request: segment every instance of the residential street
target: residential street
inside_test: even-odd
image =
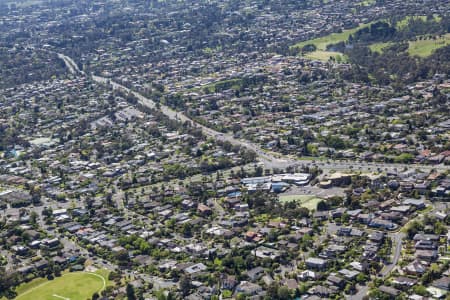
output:
[[[227,141],[234,145],[239,145],[254,151],[257,155],[260,161],[264,164],[266,168],[281,168],[300,166],[310,166],[317,165],[326,170],[335,170],[373,171],[378,169],[383,170],[400,170],[406,168],[414,169],[419,168],[423,170],[448,170],[450,166],[442,165],[401,164],[387,163],[372,163],[353,161],[327,160],[330,162],[317,162],[313,160],[303,160],[288,158],[281,158],[268,153],[260,148],[259,146],[249,142],[237,139],[228,134],[221,133],[197,123],[182,113],[174,110],[164,105],[159,106],[160,111],[173,120],[178,120],[184,122],[190,122],[201,128],[204,134],[217,140]],[[98,83],[110,85],[114,89],[118,89],[132,94],[137,97],[140,103],[152,109],[156,109],[157,107],[155,102],[139,93],[132,90],[108,78],[92,75],[92,79]]]
[[[393,251],[392,260],[391,264],[387,265],[380,273],[381,276],[384,277],[388,276],[390,274],[397,264],[401,255],[402,243],[403,237],[404,239],[405,234],[399,231],[400,232],[393,233],[388,236],[392,239]]]

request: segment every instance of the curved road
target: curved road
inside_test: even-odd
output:
[[[260,161],[268,168],[284,168],[290,166],[309,166],[316,165],[325,170],[351,170],[358,171],[393,170],[395,171],[405,169],[420,169],[424,171],[438,170],[439,171],[448,171],[450,167],[442,164],[438,165],[406,164],[380,163],[371,163],[355,161],[336,161],[332,160],[315,162],[310,160],[301,160],[289,157],[280,158],[264,151],[260,146],[247,141],[235,139],[233,136],[219,132],[198,123],[194,121],[181,112],[178,112],[164,105],[157,106],[155,102],[139,93],[132,90],[108,78],[92,75],[92,80],[103,85],[108,85],[115,90],[120,90],[134,95],[142,105],[146,106],[152,109],[158,109],[164,114],[171,119],[185,122],[187,121],[200,128],[204,134],[217,140],[227,141],[234,145],[242,146],[254,151],[257,155]],[[392,240],[394,253],[392,263],[386,266],[380,273],[383,278],[389,275],[398,263],[401,253],[402,245],[402,241],[404,234],[400,232],[396,232],[389,235]],[[71,74],[86,75],[70,57],[58,53],[58,57],[64,61]],[[368,286],[358,286],[358,293],[347,297],[347,299],[362,299],[368,292]]]
[[[200,124],[194,121],[181,112],[176,111],[164,105],[160,105],[159,110],[164,114],[171,119],[186,122],[191,122],[195,126],[201,128],[204,134],[217,140],[227,141],[234,145],[240,145],[255,152],[263,164],[269,168],[285,168],[289,166],[296,166],[307,165],[305,166],[318,165],[321,169],[338,170],[374,170],[378,169],[383,170],[387,169],[392,170],[396,169],[400,170],[406,168],[411,169],[418,169],[430,171],[434,169],[442,171],[448,170],[450,166],[440,165],[402,164],[386,163],[372,163],[353,161],[349,162],[345,161],[341,161],[329,160],[329,163],[321,162],[317,162],[309,160],[301,160],[289,157],[281,158],[275,156],[263,150],[260,146],[248,141],[239,140],[228,134],[222,133]],[[118,83],[103,77],[92,75],[92,79],[96,82],[102,84],[109,85],[116,90],[121,90],[134,95],[141,104],[153,109],[157,109],[156,103],[152,100]]]
[[[69,70],[69,72],[75,75],[78,74],[84,74],[82,75],[86,74],[78,68],[78,66],[73,59],[67,56],[60,53],[57,53],[58,58],[59,58],[64,61],[64,62],[66,66]]]
[[[217,140],[227,141],[234,145],[238,145],[254,151],[265,165],[279,165],[292,164],[293,162],[278,158],[265,152],[258,146],[249,142],[235,139],[235,138],[228,134],[221,133],[200,124],[194,121],[181,112],[178,112],[164,105],[160,105],[159,110],[170,119],[184,122],[189,121],[195,126],[201,128],[204,134]],[[115,90],[120,90],[134,95],[138,99],[139,103],[152,109],[158,109],[155,102],[139,93],[132,90],[116,82],[104,77],[93,75],[91,75],[92,80],[98,83],[111,86]],[[78,66],[73,59],[63,54],[57,53],[58,57],[63,60],[69,70],[69,72],[75,75],[80,74],[85,75],[85,73],[78,68]]]
[[[171,119],[184,122],[189,121],[195,126],[201,128],[204,134],[214,139],[222,141],[227,141],[234,145],[242,146],[255,152],[262,163],[269,169],[276,168],[282,169],[287,167],[304,166],[311,166],[316,165],[325,170],[336,170],[373,171],[379,169],[382,171],[389,170],[400,170],[405,168],[410,169],[420,169],[424,171],[430,171],[433,169],[440,171],[446,171],[450,169],[450,166],[446,166],[442,164],[438,165],[406,164],[382,163],[371,163],[355,161],[350,161],[328,160],[328,162],[320,161],[316,162],[312,160],[302,160],[286,156],[281,158],[271,154],[263,150],[260,146],[248,141],[240,140],[235,138],[231,135],[219,132],[198,123],[194,121],[181,112],[176,111],[164,105],[160,105],[159,110],[164,114]],[[98,83],[111,86],[114,90],[121,90],[134,95],[141,104],[153,109],[158,109],[155,102],[139,93],[128,88],[108,78],[92,75],[92,80]],[[71,58],[65,55],[58,53],[58,57],[64,61],[67,67],[72,74],[86,75]]]
[[[283,165],[287,163],[292,164],[292,161],[276,158],[276,157],[265,152],[258,146],[249,142],[236,139],[228,134],[221,133],[198,123],[194,121],[181,112],[178,112],[164,105],[160,105],[159,110],[170,119],[185,122],[191,122],[195,126],[201,128],[204,134],[217,140],[227,141],[234,145],[240,145],[255,152],[263,163],[267,165],[270,164]],[[94,75],[92,75],[92,79],[96,82],[102,84],[109,85],[116,90],[120,90],[133,95],[138,99],[139,103],[152,109],[158,109],[156,103],[152,100],[144,96],[143,95],[107,78]],[[296,161],[297,165],[300,162]]]
[[[393,245],[393,251],[394,249],[392,262],[388,265],[387,265],[381,270],[380,275],[384,278],[390,274],[397,264],[399,260],[401,255],[402,245],[402,241],[405,235],[405,234],[399,231],[390,235]]]

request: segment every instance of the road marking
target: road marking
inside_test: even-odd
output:
[[[59,295],[55,294],[54,294],[51,296],[65,300],[70,300],[70,298],[63,297]]]

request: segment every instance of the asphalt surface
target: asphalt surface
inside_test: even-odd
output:
[[[202,129],[202,132],[206,135],[217,140],[223,141],[227,141],[234,145],[242,146],[253,151],[257,154],[259,161],[263,163],[266,168],[285,168],[289,166],[294,167],[299,166],[317,166],[326,172],[335,171],[345,171],[374,172],[395,171],[399,172],[409,169],[417,169],[423,171],[429,171],[433,170],[442,171],[448,171],[449,167],[442,164],[438,165],[406,164],[380,163],[369,163],[356,160],[347,161],[337,160],[318,161],[310,160],[302,160],[291,157],[279,155],[274,155],[263,150],[260,146],[253,143],[235,138],[231,135],[219,132],[198,123],[194,121],[181,112],[178,112],[164,105],[157,106],[155,102],[148,98],[110,79],[94,75],[92,75],[92,80],[98,83],[111,86],[115,90],[121,90],[127,93],[134,95],[142,105],[152,109],[158,109],[170,119],[185,122],[190,122],[195,126]],[[401,255],[402,241],[404,234],[400,232],[396,232],[389,235],[393,243],[393,258],[391,264],[387,265],[380,273],[383,278],[390,274],[397,264]],[[71,58],[58,53],[58,57],[64,61],[69,70],[73,74],[85,74],[83,71],[79,70],[77,65]],[[347,299],[362,299],[370,289],[366,286],[357,285],[358,292],[355,295],[347,296]],[[149,280],[154,280],[157,278],[143,278]],[[168,283],[161,282],[157,285],[163,285]],[[110,265],[104,267],[113,267]]]
[[[208,136],[217,140],[223,141],[227,141],[234,145],[239,145],[253,151],[257,154],[259,160],[269,169],[277,168],[282,169],[287,167],[306,166],[317,166],[325,170],[341,171],[346,170],[350,170],[366,172],[371,171],[394,171],[406,169],[418,169],[424,171],[430,171],[433,169],[440,171],[450,170],[450,166],[446,166],[442,164],[438,165],[408,164],[382,163],[372,163],[362,162],[355,160],[350,161],[334,160],[321,161],[307,160],[303,160],[293,157],[278,155],[274,155],[264,150],[258,145],[248,141],[234,138],[232,135],[219,132],[198,123],[191,119],[181,112],[178,112],[165,105],[159,105],[159,109],[154,101],[108,78],[92,75],[91,77],[95,82],[106,85],[110,85],[113,89],[122,91],[133,94],[141,104],[153,109],[158,109],[170,119],[185,122],[190,122],[195,126],[202,129],[203,133]],[[65,55],[58,53],[58,57],[64,61],[67,67],[72,74],[79,74],[86,75],[78,67],[74,60]]]
[[[236,139],[230,135],[219,132],[198,123],[191,119],[181,112],[178,112],[164,105],[159,105],[159,110],[169,118],[173,120],[184,122],[191,122],[196,127],[201,128],[203,133],[208,136],[220,141],[227,141],[234,145],[239,145],[254,151],[265,165],[271,164],[280,165],[289,164],[290,162],[284,159],[279,159],[272,155],[265,152],[256,145],[246,141]],[[137,98],[140,104],[152,109],[158,109],[156,103],[150,99],[137,92],[133,91],[122,85],[107,78],[94,75],[92,75],[92,78],[95,82],[103,84],[108,84],[115,90],[120,90],[133,95]]]
[[[347,294],[346,299],[351,300],[361,300],[367,295],[369,291],[369,287],[366,285],[361,285],[357,284],[356,289],[357,289],[357,293],[353,295],[348,295]]]
[[[425,171],[430,171],[433,169],[441,171],[449,170],[450,166],[439,165],[405,164],[383,163],[371,163],[355,161],[346,161],[328,160],[327,162],[310,160],[304,160],[288,157],[276,156],[263,150],[260,146],[250,142],[235,138],[231,135],[219,132],[198,123],[191,119],[181,112],[178,112],[164,105],[160,105],[159,110],[170,119],[185,122],[191,122],[195,126],[202,129],[203,133],[208,136],[217,140],[223,141],[227,141],[234,145],[240,145],[255,152],[262,163],[269,169],[302,166],[317,166],[325,170],[330,170],[341,171],[345,170],[364,171],[379,171],[396,170],[400,171],[404,169],[417,169]],[[133,94],[141,104],[153,109],[158,109],[155,102],[139,93],[132,90],[118,83],[103,77],[92,75],[92,78],[95,82],[103,84],[109,84],[113,89],[122,91]]]
[[[387,265],[380,273],[380,274],[383,278],[389,275],[395,267],[400,259],[402,246],[402,241],[405,235],[404,233],[400,232],[396,232],[389,235],[392,240],[394,252],[393,253],[393,258],[391,264]]]
[[[70,73],[75,74],[73,75],[80,74],[86,74],[78,68],[78,66],[73,59],[63,54],[59,53],[57,53],[58,58],[62,59],[64,62]]]

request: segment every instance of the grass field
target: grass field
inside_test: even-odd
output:
[[[384,48],[388,47],[389,46],[393,44],[391,42],[387,42],[385,43],[376,43],[369,45],[369,48],[374,52],[382,53]]]
[[[313,60],[326,61],[327,61],[332,57],[338,62],[345,62],[348,60],[346,56],[339,52],[316,50],[316,51],[308,53],[307,53],[303,56]]]
[[[330,159],[324,156],[302,156],[300,157],[294,157],[301,161],[325,161]]]
[[[436,37],[436,39],[431,39],[428,37],[425,39],[413,41],[408,41],[409,45],[408,52],[410,55],[415,56],[426,57],[430,55],[437,49],[445,46],[450,45],[450,34],[446,34],[441,37]],[[383,49],[393,44],[388,42],[386,43],[375,43],[370,45],[369,48],[373,51],[381,53]]]
[[[292,47],[296,48],[297,47],[301,48],[309,44],[314,44],[317,48],[319,50],[325,51],[327,45],[336,43],[347,40],[351,34],[353,34],[360,29],[370,26],[371,22],[367,24],[363,24],[355,28],[347,30],[344,30],[340,33],[333,33],[326,36],[306,41],[301,42],[294,45]]]
[[[300,202],[302,207],[308,208],[310,210],[317,209],[317,205],[322,199],[315,196],[307,195],[287,195],[283,196],[280,196],[279,200],[281,201],[279,202],[285,202],[298,201]]]
[[[426,57],[430,55],[437,49],[445,46],[450,44],[450,34],[447,34],[442,37],[436,37],[436,39],[429,39],[428,36],[426,40],[409,41],[408,53],[413,56],[417,55],[421,57]],[[396,29],[401,29],[407,26],[409,21],[414,19],[416,20],[420,19],[426,22],[427,18],[426,16],[407,16],[396,24]],[[368,46],[372,51],[382,53],[383,49],[393,44],[391,41],[386,43],[375,43]],[[439,22],[440,21],[439,17],[435,16],[434,19]]]
[[[107,273],[98,271],[96,273],[84,272],[79,272],[67,273],[50,281],[41,279],[35,280],[39,283],[33,281],[17,289],[18,295],[17,300],[32,300],[43,299],[83,300],[90,299],[95,292],[99,292],[105,288],[108,280],[104,277]]]
[[[309,44],[314,44],[317,48],[317,50],[313,52],[307,53],[304,56],[310,59],[325,61],[329,61],[330,57],[334,57],[339,62],[345,62],[349,59],[342,54],[337,52],[326,51],[327,45],[334,44],[343,41],[347,41],[350,35],[353,34],[360,29],[370,26],[372,23],[362,24],[354,29],[345,30],[340,33],[333,33],[326,36],[301,42],[290,47],[295,48],[301,48]],[[434,50],[450,44],[450,34],[446,34],[442,38],[412,41],[409,42],[409,48],[408,52],[410,55],[424,57],[431,55]],[[401,29],[408,25],[409,20],[414,19],[419,19],[426,20],[426,16],[409,16],[396,23],[397,29]],[[381,53],[382,50],[393,43],[375,43],[368,46],[372,51]],[[438,17],[434,17],[436,21],[440,21]]]
[[[366,0],[359,2],[359,5],[364,6],[368,6],[372,5],[376,3],[376,0]]]
[[[334,44],[343,41],[347,41],[350,35],[363,28],[370,26],[372,23],[362,24],[355,28],[343,31],[339,33],[333,33],[326,36],[301,42],[290,47],[300,49],[309,44],[315,45],[317,49],[316,51],[304,54],[304,57],[315,60],[328,61],[331,57],[335,58],[338,62],[345,62],[349,59],[339,52],[326,51],[326,47],[331,44]],[[450,36],[448,34],[443,37],[436,40],[409,41],[409,55],[415,55],[423,57],[429,56],[435,50],[446,45],[450,44]],[[396,24],[396,29],[401,29],[408,25],[408,22],[413,19],[421,19],[425,21],[427,17],[425,16],[407,16]],[[381,53],[384,48],[392,44],[393,43],[375,43],[369,46],[372,51]],[[370,5],[372,0],[359,2],[363,5]],[[434,17],[436,21],[440,21],[438,17]]]
[[[416,55],[421,57],[425,57],[430,55],[437,49],[445,46],[450,45],[450,35],[449,33],[441,37],[437,37],[436,39],[431,39],[412,41],[409,42],[409,46],[408,53],[413,56]]]
[[[346,62],[347,58],[343,54],[338,52],[326,51],[327,45],[334,44],[339,42],[348,40],[349,36],[357,31],[370,25],[372,23],[364,24],[352,29],[344,30],[339,33],[333,33],[326,36],[306,41],[300,42],[290,47],[295,48],[300,48],[300,49],[309,44],[314,44],[318,50],[305,54],[305,57],[316,60],[327,61],[332,57],[336,59],[337,62]]]
[[[396,27],[397,29],[401,29],[407,26],[409,21],[415,19],[420,19],[424,21],[426,21],[426,16],[408,16],[401,20],[396,23]]]
[[[46,278],[36,278],[30,282],[23,284],[16,288],[16,293],[19,295],[24,293],[28,290],[32,289],[48,281]]]
[[[410,20],[415,20],[422,19],[420,20],[425,21],[427,20],[427,16],[408,16],[403,19],[399,21],[396,23],[396,27],[397,29],[401,29],[407,26]],[[435,15],[434,18],[434,20],[440,22],[441,20],[441,18]]]

